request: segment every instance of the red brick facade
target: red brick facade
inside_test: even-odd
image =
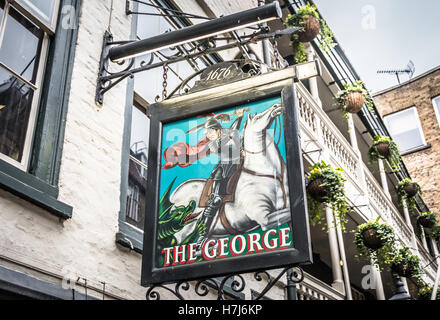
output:
[[[440,125],[435,113],[432,98],[440,95],[440,66],[403,84],[378,93],[374,95],[374,100],[382,116],[384,116],[411,107],[416,106],[426,141],[432,147],[403,156],[403,159],[413,179],[417,181],[421,186],[424,193],[424,199],[430,210],[440,214]]]

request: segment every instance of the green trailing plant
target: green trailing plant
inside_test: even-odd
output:
[[[374,112],[373,107],[373,101],[370,95],[367,90],[366,90],[362,81],[356,81],[355,84],[344,84],[344,89],[339,91],[336,96],[336,104],[341,107],[342,107],[343,114],[345,119],[348,120],[349,113],[347,110],[346,101],[347,103],[347,97],[350,93],[357,92],[362,93],[365,99],[365,103],[369,109],[370,111]]]
[[[413,181],[409,178],[406,178],[399,182],[397,189],[397,192],[400,205],[403,207],[405,202],[409,212],[414,214],[416,211],[416,201],[415,196],[417,194],[422,194],[421,188],[419,184],[418,183]],[[415,195],[412,195],[407,192],[406,188],[407,188],[411,185],[413,185],[415,189]]]
[[[396,238],[393,229],[386,223],[379,222],[380,218],[379,216],[375,221],[370,221],[358,226],[354,233],[354,242],[359,252],[357,256],[358,260],[362,258],[368,261],[371,261],[381,269],[386,265],[390,264],[394,256],[396,250],[395,245]],[[372,247],[364,237],[365,232],[369,232],[369,230],[374,230],[380,242],[380,246]]]
[[[397,145],[391,138],[383,136],[375,136],[373,141],[373,145],[370,147],[369,151],[370,161],[373,162],[377,161],[379,159],[386,159],[389,163],[393,171],[399,171],[401,168],[401,162],[402,160]],[[380,151],[382,144],[388,145],[389,155],[385,157]],[[378,149],[379,146],[379,151]]]
[[[294,53],[294,59],[296,63],[302,63],[307,61],[307,59],[306,48],[304,44],[298,41],[291,41],[291,45]]]
[[[336,224],[339,225],[345,232],[346,215],[350,208],[347,202],[344,191],[344,186],[345,180],[342,175],[343,169],[339,168],[334,169],[323,161],[321,161],[310,168],[310,174],[306,175],[307,185],[307,194],[309,214],[310,221],[312,225],[322,224],[325,220],[325,206],[328,206],[332,208]],[[318,197],[313,195],[309,187],[315,182],[323,180],[319,187],[325,189],[325,193]],[[327,228],[323,227],[323,231]]]
[[[425,284],[425,285],[420,288],[418,292],[418,300],[431,300],[431,298],[433,290],[433,286],[429,286]],[[440,288],[438,288],[436,298],[436,300],[440,300]]]
[[[319,20],[320,26],[320,32],[319,45],[321,49],[325,52],[329,52],[336,44],[334,41],[334,35],[324,19],[320,16],[315,5],[311,5],[308,2],[307,4],[298,9],[295,14],[289,14],[285,22],[285,26],[289,28],[292,27],[304,27],[307,23],[309,15]],[[304,31],[300,31],[292,35],[291,42],[292,47],[294,51],[294,57],[296,63],[302,63],[307,61],[306,48],[303,43],[299,41],[300,36],[299,34]]]
[[[392,257],[391,262],[392,267],[391,269],[395,274],[400,267],[400,270],[405,272],[405,276],[413,278],[418,285],[419,286],[424,283],[423,279],[421,278],[423,271],[420,265],[420,259],[415,255],[411,253],[408,247],[403,247],[395,252],[394,256]]]
[[[421,225],[428,228],[433,227],[437,222],[437,214],[433,212],[422,212],[417,218],[418,221],[420,225]]]
[[[436,241],[440,240],[440,226],[438,225],[434,225],[431,229],[427,234],[428,237]]]

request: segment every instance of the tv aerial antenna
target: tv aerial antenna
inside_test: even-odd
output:
[[[399,75],[404,74],[408,74],[410,80],[413,76],[415,72],[415,67],[414,63],[410,60],[406,68],[407,69],[393,70],[380,70],[376,72],[379,74],[392,74],[396,75],[398,81],[400,86],[401,83]]]

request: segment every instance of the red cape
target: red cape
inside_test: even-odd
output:
[[[198,142],[196,146],[190,146],[184,142],[178,142],[173,145],[165,150],[163,156],[166,161],[165,165],[161,168],[166,170],[173,168],[178,165],[181,167],[188,167],[199,159],[206,157],[210,154],[210,150],[208,145],[209,139],[205,138]]]

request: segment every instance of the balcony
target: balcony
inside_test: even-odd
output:
[[[394,202],[390,192],[383,187],[375,175],[365,163],[360,150],[355,149],[325,111],[325,106],[321,107],[324,103],[317,101],[302,83],[297,83],[297,94],[302,145],[304,154],[305,167],[310,164],[323,160],[333,166],[343,168],[346,180],[346,196],[355,208],[352,214],[357,224],[376,219],[379,215],[386,222],[391,225],[400,241],[421,258],[421,265],[425,271],[425,281],[430,283],[434,282],[437,265],[431,262],[432,258],[425,245],[415,236],[412,225],[408,224],[404,214],[398,208]],[[302,287],[304,299],[314,299],[313,290]],[[345,247],[353,246],[353,237],[345,235]],[[347,255],[347,260],[354,258]],[[359,296],[356,291],[352,296]],[[335,300],[338,296],[332,296]]]

